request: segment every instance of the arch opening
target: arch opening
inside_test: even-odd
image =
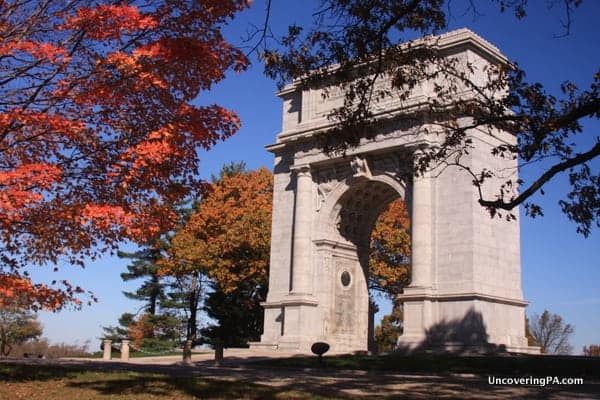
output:
[[[335,225],[339,240],[353,245],[357,267],[356,272],[362,274],[357,281],[363,286],[357,289],[356,304],[352,307],[355,311],[366,313],[367,329],[365,340],[369,351],[390,351],[401,330],[401,304],[396,301],[396,296],[408,284],[410,273],[410,222],[405,201],[397,189],[385,182],[366,179],[354,181],[341,196],[334,207]],[[379,329],[376,338],[375,315],[380,309],[389,313],[384,322],[386,326]],[[389,326],[395,329],[390,333]],[[341,274],[350,274],[346,270]]]

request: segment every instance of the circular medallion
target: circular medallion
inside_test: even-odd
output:
[[[351,281],[351,276],[349,272],[348,271],[344,271],[341,275],[341,281],[342,285],[346,287],[350,285]]]

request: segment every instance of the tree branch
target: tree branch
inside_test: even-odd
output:
[[[553,166],[544,173],[524,191],[515,198],[510,201],[506,202],[501,198],[493,201],[485,200],[480,196],[479,204],[489,209],[498,209],[511,210],[522,203],[532,195],[557,174],[571,168],[591,160],[600,155],[600,142],[598,142],[590,150],[584,153],[580,153],[573,157],[565,160]]]

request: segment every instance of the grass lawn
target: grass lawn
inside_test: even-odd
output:
[[[258,362],[259,364],[272,367],[350,369],[355,370],[378,371],[388,371],[402,373],[430,373],[434,374],[465,373],[484,375],[527,376],[546,376],[581,377],[596,380],[600,379],[600,357],[538,356],[519,355],[515,356],[464,356],[442,355],[419,355],[405,356],[394,354],[371,356],[348,355],[340,356],[324,356],[323,361],[320,365],[316,357],[298,357],[275,359]]]
[[[108,399],[259,399],[274,400],[281,399],[402,398],[423,400],[431,398],[485,400],[521,398],[546,398],[554,400],[570,398],[600,398],[600,359],[577,357],[530,357],[526,356],[464,357],[434,355],[403,356],[390,355],[386,356],[328,356],[320,366],[315,357],[297,357],[285,359],[275,359],[250,367],[210,371],[202,370],[203,366],[185,369],[175,366],[140,365],[113,363],[104,365],[100,363],[78,366],[58,366],[45,363],[28,365],[6,362],[0,363],[0,399],[57,399],[61,400]],[[487,376],[545,377],[550,376],[584,378],[583,384],[550,385],[490,385]],[[350,369],[373,371],[373,373],[356,373]],[[129,367],[133,370],[150,372],[136,372],[120,369]],[[470,373],[475,375],[462,375],[458,373]]]
[[[158,374],[116,371],[90,371],[46,365],[30,365],[0,364],[0,399],[23,399],[34,400],[59,399],[63,400],[76,399],[123,399],[127,400],[156,399],[257,399],[329,399],[314,394],[296,390],[280,389],[263,385],[195,377],[174,377]]]

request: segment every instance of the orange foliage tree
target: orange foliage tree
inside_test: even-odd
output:
[[[396,298],[408,284],[410,280],[410,270],[411,239],[409,234],[410,222],[404,201],[400,198],[389,204],[379,216],[372,231],[369,264],[368,286],[371,293],[371,304],[375,304],[372,296],[376,291],[392,300],[392,310],[390,314],[384,316],[379,326],[375,328],[373,338],[376,344],[377,351],[390,351],[395,348],[397,339],[402,333],[403,310],[402,305]],[[378,307],[373,310],[377,311]]]
[[[181,230],[176,233],[171,242],[168,259],[162,260],[162,271],[166,274],[178,277],[200,274],[209,278],[211,291],[205,301],[203,309],[215,323],[201,331],[202,341],[214,344],[220,342],[228,346],[244,344],[249,340],[256,340],[262,324],[262,310],[260,302],[265,300],[267,287],[270,242],[273,181],[273,175],[264,168],[247,172],[244,163],[233,164],[223,167],[219,177],[213,177],[213,185],[196,205],[195,211]],[[195,335],[187,339],[197,340]]]
[[[197,209],[183,229],[174,236],[170,253],[171,258],[163,263],[165,273],[181,273],[187,270],[191,272],[200,270],[219,285],[224,292],[231,292],[237,289],[242,282],[251,281],[266,286],[270,246],[273,175],[264,167],[254,171],[225,175],[212,185],[200,202]]]
[[[600,345],[589,345],[589,348],[588,346],[584,346],[582,351],[584,356],[593,357],[600,357]]]
[[[169,314],[159,315],[152,315],[148,313],[144,313],[136,318],[132,322],[128,327],[128,337],[132,342],[134,349],[139,349],[143,348],[153,350],[172,350],[175,342],[179,338],[178,319],[174,316]]]
[[[409,232],[410,223],[404,201],[399,199],[389,204],[376,221],[371,237],[371,244],[369,264],[369,288],[380,292],[395,300],[395,295],[401,293],[402,289],[409,283],[410,275],[410,265],[411,243]]]
[[[223,78],[227,70],[243,70],[248,62],[242,53],[223,39],[220,28],[238,11],[248,6],[248,0],[155,0],[116,2],[102,0],[62,1],[9,1],[0,1],[0,205],[0,306],[14,297],[17,292],[27,295],[30,308],[58,309],[66,304],[79,304],[80,287],[33,284],[22,267],[30,264],[55,264],[60,260],[79,265],[127,239],[142,243],[173,226],[176,218],[171,205],[189,196],[195,196],[202,186],[197,174],[198,160],[197,147],[208,149],[218,141],[235,133],[240,123],[236,114],[217,105],[198,106],[190,103],[204,90]]]

